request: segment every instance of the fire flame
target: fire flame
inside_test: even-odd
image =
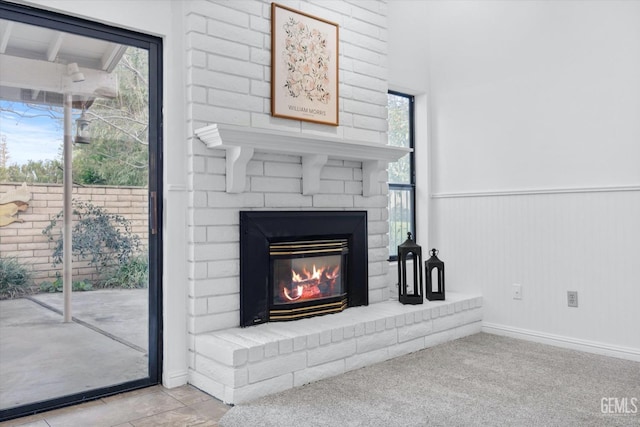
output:
[[[308,299],[321,298],[327,296],[332,295],[336,280],[340,274],[340,266],[331,267],[325,266],[318,268],[313,264],[311,272],[305,267],[302,268],[302,272],[299,273],[292,269],[292,280],[291,287],[283,287],[283,296],[288,301],[294,301]]]
[[[284,289],[283,287],[283,292],[286,299],[290,301],[295,301],[301,298],[303,294],[304,287],[300,285],[294,288],[294,289],[298,292],[294,295],[289,294],[289,292],[286,287]]]

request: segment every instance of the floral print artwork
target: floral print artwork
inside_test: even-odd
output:
[[[271,116],[331,125],[339,127],[339,65],[339,25],[275,3],[271,3],[272,18],[271,57]]]
[[[287,77],[284,85],[290,97],[297,98],[302,97],[313,102],[317,101],[327,105],[333,96],[330,91],[329,66],[331,59],[331,52],[327,39],[327,35],[316,29],[310,29],[309,26],[297,20],[293,17],[290,17],[282,27],[285,32],[285,48],[281,54],[287,71]]]

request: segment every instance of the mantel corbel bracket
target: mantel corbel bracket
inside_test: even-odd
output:
[[[226,191],[229,193],[240,193],[244,192],[246,185],[246,172],[248,163],[254,155],[254,149],[249,147],[234,146],[226,148]]]
[[[303,195],[312,195],[320,192],[320,176],[322,169],[328,160],[328,155],[317,154],[313,155],[306,155],[302,157],[302,179]]]
[[[380,182],[379,178],[382,171],[386,169],[387,163],[377,160],[371,160],[369,161],[363,161],[362,165],[363,175],[363,196],[367,197],[381,194]]]

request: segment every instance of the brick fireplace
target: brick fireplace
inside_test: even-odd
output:
[[[407,149],[387,145],[387,6],[386,1],[329,3],[300,1],[300,9],[340,23],[339,105],[340,126],[330,126],[270,116],[271,63],[269,47],[270,2],[180,2],[186,25],[184,44],[186,48],[184,76],[188,141],[187,183],[184,197],[181,188],[169,188],[187,206],[188,276],[186,376],[189,382],[226,402],[237,403],[361,367],[478,330],[482,304],[478,297],[447,295],[447,302],[408,307],[397,303],[396,275],[389,262],[387,166],[407,153]],[[269,314],[259,314],[257,323],[242,328],[242,306],[241,265],[247,264],[247,257],[241,254],[240,211],[317,212],[321,211],[366,212],[366,305],[354,305],[336,313],[289,321],[261,322]],[[331,283],[323,283],[288,286],[290,298],[326,292]],[[300,267],[313,272],[313,265],[291,267],[283,267],[278,281],[290,281],[287,271]],[[264,302],[274,297],[274,283],[260,291]],[[166,140],[167,147],[180,146],[180,132],[177,139]],[[263,272],[257,276],[263,283],[269,281],[272,274]],[[180,324],[166,324],[166,329],[183,330]],[[269,252],[287,251],[283,246],[267,248]],[[170,158],[167,163],[181,165],[180,159]],[[168,290],[181,284],[167,281]],[[291,239],[271,243],[290,245]],[[169,243],[168,257],[175,256]],[[290,305],[283,310],[302,308]],[[341,299],[341,289],[335,296]]]
[[[192,307],[189,382],[228,403],[238,403],[362,367],[479,331],[483,305],[480,296],[447,294],[447,301],[429,302],[419,306],[404,306],[396,300],[395,272],[389,272],[386,165],[406,153],[400,148],[318,134],[309,134],[227,125],[209,125],[194,132],[204,144],[195,148],[206,161],[196,179],[200,191],[194,194],[196,228],[194,250],[194,278],[191,291]],[[320,311],[314,304],[331,307],[332,313],[309,313],[305,310]],[[330,271],[317,276],[322,261]]]

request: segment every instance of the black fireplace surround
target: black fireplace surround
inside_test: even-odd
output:
[[[273,245],[284,242],[304,242],[315,241],[346,240],[348,248],[345,252],[346,264],[344,282],[346,307],[368,305],[368,290],[367,211],[240,211],[240,326],[245,327],[270,321],[270,312],[273,300],[272,271],[272,263],[270,252]]]

